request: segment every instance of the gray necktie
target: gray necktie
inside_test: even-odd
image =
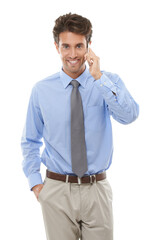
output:
[[[87,170],[88,170],[87,165],[87,161],[86,148],[85,139],[84,122],[83,109],[82,104],[82,100],[78,89],[79,83],[78,81],[72,79],[71,83],[73,87],[71,95],[71,154],[72,170],[77,176],[82,177]]]

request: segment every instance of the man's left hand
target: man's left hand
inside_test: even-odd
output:
[[[94,77],[95,80],[98,80],[102,75],[101,71],[100,70],[100,58],[97,56],[95,54],[91,49],[90,47],[88,53],[85,54],[85,61],[86,59],[89,65],[89,70],[90,74]]]

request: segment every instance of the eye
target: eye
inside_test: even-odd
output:
[[[69,47],[69,45],[65,44],[63,46],[64,49],[68,49]]]
[[[77,48],[81,49],[79,48],[82,48],[82,46],[83,45],[79,44],[78,43]]]

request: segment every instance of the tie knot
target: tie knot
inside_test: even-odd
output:
[[[72,80],[71,83],[73,87],[78,88],[78,86],[81,84],[76,80]]]

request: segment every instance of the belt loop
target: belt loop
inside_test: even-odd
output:
[[[82,178],[78,177],[78,183],[79,185],[83,182],[81,182],[81,179]]]
[[[93,183],[92,179],[92,175],[90,175],[90,183],[92,184]]]
[[[94,182],[96,185],[96,175],[92,175],[94,176]]]
[[[68,183],[69,175],[66,175],[66,183]]]
[[[90,181],[91,185],[92,183],[96,183],[96,175],[90,175]],[[93,181],[93,179],[94,179],[94,180]]]

